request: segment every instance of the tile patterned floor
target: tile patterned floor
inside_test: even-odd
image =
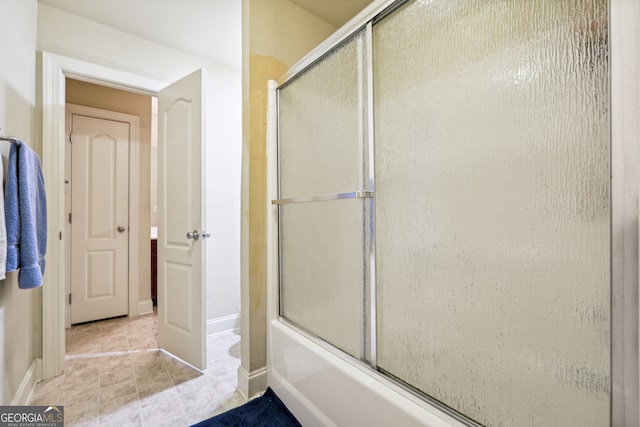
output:
[[[65,373],[60,377],[38,383],[28,402],[33,405],[64,405],[65,426],[188,426],[240,405],[245,402],[236,390],[237,372],[240,362],[240,333],[226,332],[207,337],[208,354],[207,369],[201,373],[157,349],[157,318],[154,314],[133,318],[117,318],[75,326],[66,330],[66,352]]]

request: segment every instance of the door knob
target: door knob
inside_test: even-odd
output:
[[[187,232],[186,235],[187,239],[199,240],[200,235],[197,229],[192,232]]]
[[[211,235],[211,233],[209,231],[203,230],[201,234],[202,238],[205,239],[210,237]]]
[[[117,229],[117,231],[121,233],[125,231],[127,229],[123,226],[118,226]]]

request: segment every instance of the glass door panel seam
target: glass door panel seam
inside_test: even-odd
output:
[[[366,69],[367,93],[367,106],[368,170],[368,190],[373,193],[375,192],[375,163],[374,146],[375,142],[374,133],[373,78],[373,51],[372,22],[368,21],[365,31],[365,44],[367,63]],[[369,261],[370,265],[369,278],[369,283],[365,284],[369,287],[370,302],[369,300],[370,342],[370,363],[373,369],[377,369],[377,347],[376,274],[375,241],[375,201],[372,197],[369,204]]]

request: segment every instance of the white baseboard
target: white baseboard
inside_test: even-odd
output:
[[[34,360],[24,377],[11,403],[12,406],[19,406],[26,405],[33,390],[36,384],[42,377],[42,359],[39,358]]]
[[[214,319],[207,320],[207,335],[210,335],[233,330],[238,330],[240,327],[240,312],[232,315],[222,317]]]
[[[238,370],[238,384],[237,389],[246,400],[250,400],[266,390],[267,386],[267,368],[264,367],[250,373],[245,370],[243,366],[240,366]]]
[[[139,301],[138,306],[138,315],[143,315],[153,313],[153,301],[150,299],[146,300]]]

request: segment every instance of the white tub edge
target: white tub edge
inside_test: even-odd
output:
[[[401,388],[374,371],[337,355],[299,333],[288,325],[278,320],[272,320],[269,326],[268,343],[269,349],[268,384],[296,417],[305,426],[385,426],[392,425],[438,427],[456,427],[465,425],[440,410]]]

